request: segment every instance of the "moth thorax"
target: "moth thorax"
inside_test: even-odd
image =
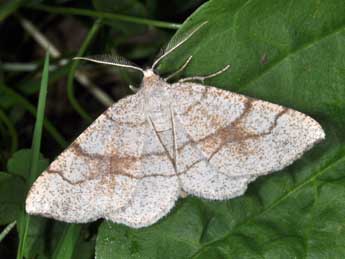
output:
[[[143,88],[150,90],[151,89],[160,88],[167,84],[160,76],[156,74],[151,70],[146,70],[143,77],[142,84]]]
[[[164,87],[156,87],[152,88],[148,88],[144,89],[145,96],[144,101],[145,112],[150,118],[154,124],[157,128],[157,130],[165,130],[170,127],[171,121],[170,115],[171,113],[171,100],[167,91]]]
[[[172,120],[170,111],[167,109],[165,109],[159,112],[153,112],[149,114],[150,119],[154,126],[156,131],[159,132],[167,131],[168,130],[172,128]]]
[[[156,79],[151,82],[148,81],[144,82],[144,86],[143,91],[145,103],[144,104],[147,108],[147,110],[154,112],[158,112],[170,106],[171,99],[166,87],[167,83],[161,79],[157,77],[158,79],[157,81]]]

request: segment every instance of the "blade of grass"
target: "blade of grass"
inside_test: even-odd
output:
[[[10,88],[5,85],[0,81],[0,91],[9,96],[19,105],[25,109],[29,112],[34,116],[36,117],[37,111],[36,113],[36,108],[28,101],[23,97]],[[57,143],[63,148],[65,148],[68,144],[68,143],[64,138],[58,131],[51,122],[46,119],[44,122],[44,126],[45,128]]]
[[[79,62],[79,60],[74,60],[73,59],[72,64],[70,71],[68,75],[67,84],[67,95],[70,102],[73,107],[80,115],[80,116],[88,122],[91,123],[93,120],[89,114],[84,110],[77,100],[74,95],[74,78]],[[101,19],[97,19],[94,23],[87,35],[86,38],[83,43],[77,54],[77,56],[83,56],[86,50],[90,44],[92,40],[93,40],[102,24]]]
[[[152,26],[160,28],[173,29],[179,29],[182,25],[174,23],[152,20],[143,18],[133,17],[125,15],[116,14],[91,10],[74,8],[58,7],[54,7],[43,5],[31,5],[27,8],[30,8],[47,12],[66,15],[66,14],[84,16],[99,18],[112,20],[119,21],[129,22],[139,24]]]
[[[5,229],[0,233],[0,242],[6,237],[9,232],[13,229],[16,224],[16,221],[13,222],[7,225]]]
[[[39,96],[37,112],[36,120],[33,137],[32,146],[32,155],[30,175],[27,184],[29,188],[38,175],[38,162],[40,154],[40,150],[42,133],[43,125],[46,100],[48,83],[49,69],[49,55],[47,51],[45,59],[42,76],[41,85]],[[26,241],[30,225],[30,216],[25,214],[25,211],[22,212],[22,217],[20,217],[20,223],[21,229],[18,248],[17,259],[21,259],[23,258]]]
[[[80,232],[82,225],[78,224],[70,224],[68,225],[67,225],[62,236],[62,237],[59,241],[52,257],[52,259],[68,259],[72,258],[76,242],[77,242],[80,235]]]
[[[29,179],[28,183],[31,185],[37,177],[38,171],[37,173],[38,167],[38,162],[40,154],[40,150],[42,134],[43,125],[44,119],[44,115],[46,103],[47,91],[48,86],[49,68],[49,53],[47,52],[43,69],[41,85],[39,95],[38,105],[37,112],[36,121],[34,131],[32,146],[33,154],[32,159],[31,170]]]
[[[0,121],[4,121],[3,122],[6,126],[8,130],[8,132],[11,138],[11,146],[10,150],[11,154],[15,152],[17,150],[18,144],[18,135],[16,130],[13,124],[6,114],[1,110],[0,111]]]

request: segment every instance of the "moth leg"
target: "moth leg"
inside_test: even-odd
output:
[[[188,197],[188,193],[182,190],[181,190],[179,195],[181,198],[185,198]]]
[[[183,65],[176,71],[172,74],[165,78],[163,79],[166,81],[167,81],[174,77],[181,72],[187,67],[190,62],[192,58],[192,56],[189,56],[189,57]]]
[[[224,68],[218,71],[208,75],[204,76],[196,76],[184,78],[179,80],[178,83],[182,83],[188,81],[192,81],[197,80],[202,82],[203,83],[205,79],[207,79],[212,78],[219,75],[223,73],[230,68],[230,65],[226,65]]]
[[[139,89],[138,87],[134,87],[133,85],[129,85],[129,89],[134,93],[137,93]]]

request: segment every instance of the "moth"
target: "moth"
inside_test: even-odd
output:
[[[297,111],[271,103],[201,84],[205,80],[225,72],[229,66],[211,75],[185,78],[171,84],[167,81],[185,68],[192,57],[175,73],[164,79],[154,72],[158,63],[186,41],[205,24],[204,22],[179,41],[167,47],[164,53],[155,61],[150,69],[144,70],[126,61],[106,56],[80,58],[98,63],[112,65],[137,70],[143,74],[141,86],[136,93],[125,98],[114,104],[102,114],[64,151],[50,165],[34,183],[26,199],[26,213],[48,217],[67,222],[82,223],[89,222],[102,218],[136,228],[148,226],[156,222],[170,211],[181,194],[188,194],[207,199],[218,200],[230,199],[242,195],[250,182],[254,181],[257,177],[277,171],[289,165],[326,136],[321,126],[310,117]]]

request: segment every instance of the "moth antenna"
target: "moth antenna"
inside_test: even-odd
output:
[[[189,81],[198,80],[202,82],[204,82],[204,80],[215,77],[223,73],[230,68],[230,65],[226,65],[225,67],[220,70],[205,76],[196,76],[184,78],[179,80],[178,82],[181,83]]]
[[[167,81],[174,77],[181,72],[187,67],[190,62],[192,58],[192,56],[190,56],[182,66],[176,71],[172,74],[165,78],[163,79],[166,81]]]
[[[188,32],[181,37],[179,37],[170,41],[164,50],[161,56],[158,57],[154,62],[151,68],[153,71],[158,64],[161,60],[167,56],[176,49],[184,43],[195,33],[200,29],[206,24],[209,22],[207,21],[204,22],[192,30]]]
[[[77,60],[84,60],[102,64],[115,66],[120,67],[122,67],[132,69],[139,71],[143,74],[144,74],[144,70],[137,66],[133,63],[129,61],[122,57],[113,55],[103,54],[105,55],[96,55],[88,57],[75,57],[72,59]]]

